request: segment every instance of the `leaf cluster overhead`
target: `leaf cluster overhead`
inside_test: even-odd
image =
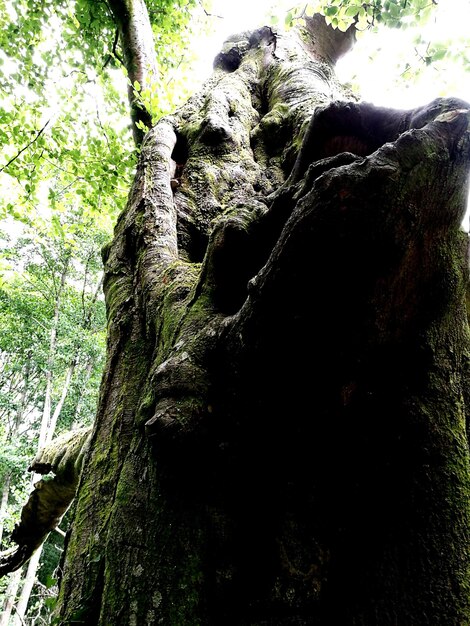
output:
[[[113,220],[124,205],[135,161],[129,126],[126,98],[126,81],[121,64],[121,53],[116,35],[116,26],[109,4],[104,0],[0,0],[0,143],[3,149],[0,164],[0,188],[5,191],[0,206],[0,218],[9,215],[18,220],[34,219],[38,211],[64,211],[64,207],[81,205],[88,214],[110,215]],[[193,2],[177,3],[163,0],[148,2],[155,40],[158,66],[163,78],[171,69],[181,64]],[[152,114],[158,118],[165,110],[174,85],[162,80],[152,94]]]

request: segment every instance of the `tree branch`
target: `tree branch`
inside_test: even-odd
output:
[[[130,106],[134,140],[138,147],[143,141],[144,131],[136,125],[142,123],[146,128],[151,128],[152,124],[151,112],[146,110],[134,88],[135,82],[139,83],[142,88],[156,82],[158,75],[155,59],[156,56],[152,29],[147,9],[144,0],[110,0],[109,5],[118,27],[120,41],[123,54],[123,64],[127,71],[129,80],[128,95]]]
[[[0,577],[16,570],[26,563],[45,540],[48,534],[57,527],[75,495],[84,455],[90,437],[90,429],[84,428],[66,434],[55,439],[39,453],[29,468],[30,471],[45,475],[52,471],[55,475],[52,479],[38,481],[26,504],[22,510],[20,523],[15,526],[12,535],[12,540],[19,546],[0,554]]]
[[[25,146],[0,169],[0,173],[4,171],[8,167],[26,150],[38,139],[45,130],[51,120],[49,119],[42,128],[38,131],[33,139]]]

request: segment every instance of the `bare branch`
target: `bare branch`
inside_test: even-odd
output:
[[[201,8],[206,16],[207,17],[213,17],[219,19],[224,19],[223,16],[222,16],[208,12],[201,1],[199,0],[199,4]]]
[[[119,40],[119,29],[116,29],[115,36],[113,43],[112,50],[112,54],[109,54],[102,68],[104,70],[109,63],[113,57],[114,56],[124,67],[124,63],[123,60],[120,56],[117,51],[117,47]],[[111,11],[111,10],[108,5],[108,9]]]

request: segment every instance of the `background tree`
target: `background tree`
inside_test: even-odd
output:
[[[25,481],[25,471],[30,462],[32,449],[45,447],[56,432],[91,423],[94,413],[99,377],[102,367],[104,332],[104,305],[101,299],[102,269],[97,257],[103,235],[96,231],[90,236],[76,213],[71,216],[76,238],[52,237],[50,232],[36,232],[20,238],[10,250],[4,249],[4,258],[11,262],[3,283],[4,331],[2,338],[2,352],[4,363],[2,378],[5,400],[3,419],[8,425],[3,465],[2,517],[11,531],[26,493],[31,487],[31,480]],[[15,615],[24,617],[41,555],[40,549],[30,562]],[[6,604],[1,618],[6,625],[10,616],[8,608],[12,604],[20,581],[17,576],[5,600]],[[44,575],[49,577],[60,559],[58,553],[54,559],[49,559],[50,570]],[[77,391],[84,397],[78,407]],[[14,478],[20,468],[22,480]],[[71,390],[75,390],[75,398],[69,397]],[[13,264],[21,269],[13,271]]]
[[[162,120],[147,134],[127,210],[118,221],[113,245],[105,250],[108,317],[108,355],[97,422],[86,446],[65,464],[59,443],[34,460],[33,469],[56,476],[32,497],[49,504],[48,488],[61,487],[70,499],[85,455],[73,530],[68,544],[59,612],[61,622],[110,623],[134,622],[199,623],[462,623],[468,620],[468,449],[464,423],[468,329],[465,312],[466,267],[459,225],[464,210],[468,159],[468,105],[455,100],[439,101],[416,111],[398,112],[366,105],[327,103],[348,96],[334,78],[333,64],[351,43],[353,32],[332,31],[316,16],[290,38],[266,28],[229,41],[216,60],[214,78],[178,113]],[[17,535],[21,551],[37,528],[27,508]]]

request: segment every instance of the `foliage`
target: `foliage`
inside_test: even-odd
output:
[[[135,163],[135,158],[127,116],[125,79],[121,70],[119,46],[116,42],[116,27],[107,2],[92,0],[0,0],[0,143],[2,147],[2,159],[0,163],[0,188],[7,190],[0,202],[0,218],[10,215],[19,220],[35,219],[35,207],[44,212],[61,211],[72,203],[77,204],[95,220],[105,215],[114,219],[124,204]],[[148,3],[153,26],[162,80],[141,96],[151,99],[153,117],[158,117],[175,103],[174,90],[169,77],[170,70],[182,65],[181,49],[190,38],[184,37],[194,2],[178,3],[154,0]]]
[[[86,368],[89,360],[98,365],[99,372],[103,353],[105,324],[104,304],[100,293],[101,264],[99,258],[99,250],[108,233],[92,229],[87,231],[88,221],[80,222],[77,215],[73,215],[76,221],[68,228],[67,221],[53,223],[48,231],[41,232],[38,227],[35,233],[29,230],[10,247],[3,251],[3,257],[9,264],[4,268],[0,296],[0,307],[4,309],[2,338],[0,344],[5,363],[3,380],[12,380],[7,366],[11,363],[11,373],[20,376],[29,362],[29,380],[35,384],[34,395],[26,395],[26,405],[35,405],[39,411],[44,391],[43,375],[46,368],[50,349],[50,335],[54,322],[54,311],[59,294],[61,276],[66,272],[66,280],[60,298],[60,312],[57,329],[57,346],[54,361],[54,377],[57,388],[56,393],[60,393],[64,373],[71,360],[76,359],[78,371]],[[10,401],[4,400],[1,407],[12,415],[18,407],[11,395],[11,384],[9,385]],[[57,229],[68,237],[53,236]],[[69,261],[73,252],[73,262]],[[12,416],[7,423],[12,424]]]
[[[343,31],[354,25],[360,40],[363,32],[368,31],[368,48],[372,63],[377,58],[373,51],[382,47],[383,27],[401,30],[401,49],[405,51],[404,55],[395,44],[390,54],[397,57],[397,74],[401,81],[415,81],[422,78],[425,68],[432,66],[436,76],[442,83],[449,68],[461,67],[466,71],[470,71],[470,39],[466,33],[450,37],[448,27],[436,25],[435,29],[431,27],[435,17],[438,21],[451,10],[454,23],[459,24],[459,13],[464,3],[442,0],[375,0],[365,3],[361,0],[320,0],[311,3],[292,6],[279,0],[276,5],[288,8],[281,19],[280,10],[271,12],[273,23],[279,23],[282,19],[287,27],[291,27],[317,11],[325,15],[327,22]],[[370,37],[371,32],[378,37]]]
[[[363,0],[317,0],[319,2],[299,5],[287,12],[285,22],[287,26],[292,25],[293,21],[307,17],[319,12],[325,16],[327,23],[343,31],[354,25],[359,32],[381,24],[393,28],[421,25],[428,20],[436,3],[428,0],[372,0],[372,2],[363,2]]]
[[[421,25],[428,20],[435,5],[433,1],[425,0],[374,0],[369,3],[365,3],[360,0],[321,0],[316,7],[324,14],[328,22],[341,30],[345,30],[354,23],[358,30],[364,30],[372,26],[381,24],[393,28]]]
[[[0,425],[0,483],[9,479],[11,483],[5,526],[5,531],[11,531],[30,487],[30,477],[26,471],[35,453],[45,394],[45,372],[52,362],[52,407],[56,406],[63,391],[67,370],[74,361],[74,373],[70,390],[60,415],[58,430],[67,430],[78,423],[90,423],[94,415],[104,351],[105,316],[103,299],[96,297],[96,290],[100,283],[101,267],[98,257],[99,245],[107,234],[96,230],[90,230],[74,215],[74,229],[67,230],[67,238],[56,237],[50,230],[41,231],[38,221],[34,232],[27,228],[23,237],[3,249],[3,266],[0,284]],[[61,276],[67,268],[67,277],[61,297],[60,310],[57,327],[57,346],[50,362],[50,339]],[[68,262],[73,251],[74,263]]]

